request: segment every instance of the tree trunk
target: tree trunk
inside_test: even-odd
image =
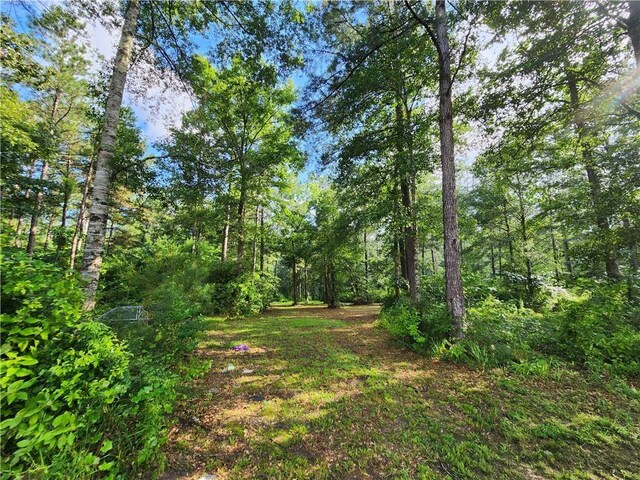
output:
[[[297,305],[298,303],[298,295],[297,282],[298,284],[296,259],[297,258],[293,257],[292,262],[292,287],[293,301],[293,305]]]
[[[260,272],[264,272],[265,245],[264,228],[264,207],[261,207],[260,214]]]
[[[221,249],[221,261],[226,262],[228,254],[228,246],[231,215],[231,208],[230,204],[227,204],[226,209],[226,215],[225,222],[223,230],[222,244]]]
[[[434,248],[430,248],[431,257],[432,263],[433,274],[435,275],[437,273],[437,269],[435,257],[435,253]]]
[[[418,295],[417,272],[417,256],[416,233],[415,217],[413,213],[414,208],[411,200],[410,187],[410,182],[406,177],[401,184],[403,206],[407,216],[406,220],[408,224],[404,229],[404,268],[405,278],[407,281],[409,289],[409,296],[412,303],[416,303]]]
[[[254,222],[254,232],[252,244],[252,272],[255,273],[257,265],[257,247],[258,237],[259,215],[260,207],[258,204],[256,207]]]
[[[21,245],[22,227],[23,229],[24,219],[22,213],[19,213],[18,221],[15,232],[15,236],[13,246],[19,249]],[[30,165],[28,172],[28,178],[32,179],[36,166],[36,159],[33,159]],[[24,196],[25,202],[29,202],[28,201],[31,195],[31,191],[30,188],[27,188]]]
[[[91,208],[88,233],[84,253],[81,273],[86,282],[86,298],[84,306],[85,310],[90,310],[94,309],[104,250],[104,239],[108,214],[111,178],[111,161],[115,144],[121,106],[128,70],[130,65],[137,21],[140,8],[140,0],[129,0],[125,14],[121,37],[117,51],[106,104],[105,118],[96,165],[94,186],[91,197]]]
[[[570,278],[574,277],[573,276],[573,272],[571,259],[570,255],[569,242],[565,235],[563,239],[564,259],[566,268]]]
[[[365,274],[365,301],[368,302],[370,301],[369,286],[369,259],[367,243],[367,232],[364,228],[363,237],[364,258]]]
[[[91,158],[87,173],[85,179],[85,183],[82,197],[71,245],[70,264],[70,269],[73,270],[75,263],[77,252],[79,248],[81,236],[83,232],[86,218],[87,203],[93,175],[94,163],[94,158]]]
[[[29,256],[32,256],[34,252],[37,232],[38,221],[43,201],[44,195],[42,189],[44,186],[44,182],[47,180],[48,176],[49,163],[47,158],[44,158],[42,164],[42,168],[40,178],[41,183],[40,188],[37,194],[33,212],[31,218],[30,228],[28,242],[26,251]],[[52,109],[50,117],[51,128],[50,135],[54,135],[53,127],[59,104],[61,92],[59,88],[56,88],[54,95]]]
[[[237,213],[236,225],[237,245],[237,257],[238,267],[240,271],[244,270],[242,265],[244,254],[244,219],[246,196],[246,187],[242,185],[238,204]]]
[[[51,240],[51,233],[54,221],[54,216],[55,215],[51,214],[48,221],[47,228],[45,236],[45,240],[44,244],[43,249],[45,252],[48,250],[49,244]]]
[[[554,271],[555,277],[558,282],[560,281],[560,274],[558,266],[559,264],[559,255],[555,237],[553,226],[552,225],[551,232],[551,237],[553,254],[554,264]]]
[[[502,207],[503,219],[505,224],[505,228],[507,236],[509,252],[509,269],[513,271],[514,265],[514,251],[513,242],[511,234],[509,221],[507,211],[507,201],[506,196],[502,196]]]
[[[450,52],[447,25],[446,0],[436,0],[436,37],[439,54],[439,118],[442,173],[444,248],[445,277],[447,305],[449,313],[453,319],[455,336],[461,339],[464,335],[464,328],[465,306],[461,274],[461,264],[459,248],[455,168],[452,103],[452,83],[450,61]]]
[[[493,245],[491,245],[490,250],[491,269],[491,273],[492,277],[495,277],[496,275],[496,269],[495,262],[494,249]]]
[[[570,99],[573,112],[574,123],[579,139],[579,146],[581,151],[582,159],[584,165],[587,173],[587,178],[590,185],[590,189],[592,205],[595,213],[597,226],[603,236],[603,240],[602,244],[605,263],[606,273],[611,280],[619,281],[621,277],[614,247],[610,242],[610,229],[609,220],[602,210],[601,185],[599,175],[593,164],[593,157],[590,145],[586,142],[584,137],[587,133],[587,127],[581,119],[580,114],[579,95],[575,76],[573,72],[567,70],[567,82],[570,93]]]

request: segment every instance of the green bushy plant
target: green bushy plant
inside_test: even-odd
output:
[[[617,374],[632,376],[640,376],[640,332],[635,324],[637,310],[629,304],[624,284],[592,285],[582,291],[580,296],[559,301],[554,311],[549,315],[556,332],[553,348],[555,354],[597,370],[603,368]]]
[[[379,317],[378,324],[390,331],[393,336],[409,341],[414,344],[421,345],[425,343],[426,337],[421,334],[419,329],[420,319],[417,309],[409,304],[408,300],[404,297],[398,297],[393,302],[385,306],[381,312]]]
[[[3,476],[18,476],[25,471],[31,471],[33,475],[46,475],[46,466],[53,463],[74,465],[77,470],[74,474],[89,476],[93,471],[109,471],[114,465],[108,460],[109,448],[105,437],[97,426],[114,404],[128,389],[128,370],[130,358],[124,346],[105,325],[83,321],[81,317],[82,295],[77,283],[71,275],[46,263],[30,259],[21,253],[3,258],[2,299],[3,309],[0,334],[2,338],[1,361],[2,374],[0,402],[3,419],[1,423]]]

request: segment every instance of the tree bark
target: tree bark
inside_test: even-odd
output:
[[[252,273],[255,273],[257,265],[257,247],[258,239],[259,231],[258,233],[259,220],[259,216],[260,206],[257,204],[256,208],[254,220],[254,232],[252,244]]]
[[[505,224],[505,228],[507,236],[509,252],[509,267],[511,271],[514,267],[514,250],[510,227],[509,220],[507,212],[507,201],[506,196],[502,196],[502,207],[503,219]]]
[[[244,219],[246,196],[246,187],[242,185],[238,204],[237,213],[236,225],[237,247],[237,257],[238,267],[240,271],[244,270],[242,264],[244,256]]]
[[[298,281],[297,274],[297,260],[294,256],[292,259],[292,289],[293,301],[293,305],[297,305],[298,303],[298,292],[297,285]]]
[[[129,0],[125,14],[121,37],[117,51],[106,104],[105,118],[96,165],[94,186],[91,197],[91,208],[88,233],[84,253],[81,274],[87,283],[86,288],[85,310],[92,310],[95,305],[95,298],[99,281],[104,249],[104,239],[108,214],[111,178],[111,161],[115,144],[121,106],[128,71],[130,64],[140,6],[140,0]]]
[[[610,229],[609,220],[602,210],[602,201],[601,182],[597,171],[593,163],[593,157],[591,147],[585,140],[585,136],[587,133],[587,127],[581,119],[580,114],[579,96],[577,86],[577,81],[572,71],[567,71],[567,82],[570,94],[571,105],[573,112],[574,123],[579,139],[579,144],[583,163],[585,167],[590,188],[592,206],[594,210],[596,218],[596,224],[601,233],[604,238],[602,244],[604,248],[604,255],[606,274],[611,280],[619,281],[621,277],[616,254],[614,246],[610,242]]]
[[[51,233],[54,221],[54,216],[52,213],[49,218],[49,220],[47,224],[47,229],[45,235],[45,240],[43,248],[44,252],[48,251],[49,244],[51,240]]]
[[[570,278],[573,277],[573,271],[571,259],[570,255],[569,242],[565,235],[563,239],[564,259],[566,268]]]
[[[81,236],[84,232],[84,229],[86,218],[87,203],[91,184],[93,176],[94,165],[95,163],[93,156],[90,161],[85,179],[85,184],[77,218],[71,245],[70,264],[70,269],[73,270],[75,263],[77,252],[79,248]]]
[[[494,249],[493,245],[491,245],[490,250],[491,269],[491,273],[492,277],[495,277],[496,275],[496,269],[495,262]]]
[[[369,288],[369,259],[367,243],[367,232],[364,228],[363,237],[364,260],[365,272],[365,301],[368,302],[370,301]]]
[[[552,225],[551,232],[551,237],[553,254],[554,264],[554,272],[556,280],[556,281],[560,282],[560,274],[558,266],[559,264],[559,255],[554,232],[553,226]]]
[[[453,319],[455,336],[461,339],[464,335],[464,328],[465,306],[461,274],[461,262],[459,248],[459,239],[457,213],[456,182],[453,129],[451,60],[447,27],[446,0],[436,0],[436,37],[439,54],[439,118],[442,173],[444,248],[445,275],[447,304],[449,313]]]
[[[265,245],[264,228],[264,207],[261,207],[260,214],[260,272],[264,272]]]
[[[42,162],[42,166],[40,178],[41,183],[40,188],[36,196],[34,208],[32,213],[28,240],[26,252],[30,257],[34,254],[39,215],[41,210],[44,196],[42,189],[48,177],[49,162],[45,155],[45,157]],[[50,135],[54,135],[53,127],[59,104],[61,92],[59,88],[57,88],[54,94],[52,110],[50,116],[51,130]]]

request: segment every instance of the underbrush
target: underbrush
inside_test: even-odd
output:
[[[113,252],[108,261],[102,285],[102,300],[106,305],[140,303],[149,303],[154,304],[165,298],[181,298],[187,308],[193,312],[209,315],[245,316],[254,315],[265,309],[276,297],[278,279],[272,273],[242,271],[235,261],[220,262],[218,252],[205,250],[194,255],[185,246],[169,241],[160,240],[153,245]]]
[[[30,259],[19,252],[3,259],[1,340],[2,374],[0,404],[2,411],[0,434],[2,438],[2,478],[62,479],[151,477],[163,463],[162,447],[167,429],[166,413],[172,409],[179,384],[184,378],[184,358],[195,346],[200,325],[185,299],[167,296],[151,308],[155,315],[149,324],[123,325],[115,328],[82,317],[83,294],[77,280],[66,271],[41,261]]]
[[[640,378],[640,307],[629,302],[625,284],[588,283],[569,290],[556,289],[537,295],[537,309],[528,308],[520,301],[497,299],[491,292],[480,302],[476,290],[467,310],[465,338],[459,341],[451,340],[451,323],[437,287],[427,284],[420,302],[413,307],[404,297],[388,300],[381,313],[379,323],[397,337],[415,348],[449,361],[472,364],[484,368],[507,367],[520,374],[546,376],[560,369],[573,366],[583,368],[596,373],[605,373],[632,378]]]

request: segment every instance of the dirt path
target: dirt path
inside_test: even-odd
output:
[[[516,378],[501,370],[489,373],[431,360],[402,347],[373,325],[379,310],[378,306],[349,307],[333,311],[321,306],[274,308],[259,318],[211,322],[211,329],[197,356],[212,363],[208,373],[194,383],[177,409],[167,448],[169,470],[164,479],[307,478],[313,479],[418,478],[639,478],[631,472],[640,472],[640,463],[631,452],[639,446],[638,401],[600,390],[596,391],[581,376],[570,374],[552,380]],[[231,347],[242,342],[250,347],[248,352],[234,352]],[[235,370],[222,373],[231,362]]]

